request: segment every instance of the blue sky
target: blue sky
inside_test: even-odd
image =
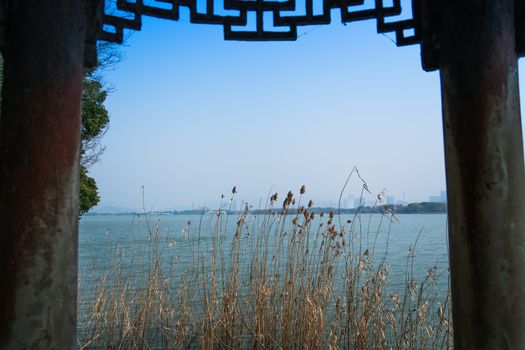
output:
[[[374,194],[386,189],[387,194],[410,201],[421,201],[445,188],[439,77],[438,72],[426,73],[421,68],[419,46],[396,47],[389,37],[377,34],[374,21],[354,23],[345,26],[335,17],[331,25],[307,28],[296,42],[241,42],[223,41],[222,27],[149,19],[145,19],[142,31],[133,33],[122,48],[123,61],[103,75],[113,89],[106,102],[111,118],[110,128],[103,141],[107,148],[102,160],[90,170],[99,185],[102,206],[121,206],[135,209],[141,206],[140,187],[144,185],[148,207],[156,209],[188,208],[205,204],[215,207],[221,195],[237,185],[240,198],[256,203],[271,190],[283,193],[306,184],[309,197],[319,204],[337,199],[347,176],[356,165]],[[358,182],[353,181],[348,192],[359,194]]]

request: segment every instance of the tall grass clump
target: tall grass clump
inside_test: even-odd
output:
[[[334,211],[317,213],[313,208],[313,203],[304,199],[304,185],[296,196],[290,191],[282,200],[277,193],[270,196],[263,209],[255,211],[246,203],[241,212],[233,216],[219,210],[211,214],[203,213],[197,222],[188,222],[180,234],[163,231],[160,221],[154,222],[146,214],[144,226],[134,234],[126,248],[118,245],[93,264],[90,272],[83,274],[79,287],[78,349],[160,349],[183,348],[216,349],[439,349],[451,347],[450,303],[446,276],[432,266],[418,282],[413,269],[417,241],[407,253],[405,281],[397,291],[390,285],[389,268],[386,262],[389,238],[383,251],[379,251],[376,243],[379,235],[387,235],[395,215],[389,211],[378,214],[356,214],[343,218]],[[234,187],[229,204],[237,192]]]

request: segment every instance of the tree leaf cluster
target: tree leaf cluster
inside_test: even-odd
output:
[[[101,142],[102,138],[106,132],[109,125],[109,114],[104,105],[107,96],[107,92],[100,80],[93,72],[86,72],[83,83],[82,103],[81,144],[81,166],[87,169],[97,162],[105,149]]]
[[[104,87],[100,79],[93,70],[87,70],[84,74],[82,98],[81,123],[80,133],[81,137],[80,164],[80,178],[79,211],[81,215],[87,212],[100,202],[96,180],[88,175],[88,169],[99,160],[105,148],[100,141],[106,132],[110,121],[109,114],[104,105],[107,95],[107,91]]]

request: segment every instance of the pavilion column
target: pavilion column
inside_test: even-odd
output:
[[[10,0],[7,7],[7,32],[4,52],[5,64],[0,126],[0,349],[71,349],[75,348],[76,330],[78,219],[80,118],[85,30],[85,0]]]
[[[439,37],[439,65],[441,75],[446,167],[449,215],[449,232],[454,341],[455,349],[525,349],[525,180],[518,82],[518,73],[513,0],[443,0],[438,3],[441,7],[441,23]]]

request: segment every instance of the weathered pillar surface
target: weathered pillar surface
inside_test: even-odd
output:
[[[8,7],[7,42],[5,57],[4,86],[0,124],[0,349],[72,349],[75,345],[77,282],[77,249],[80,106],[81,95],[84,33],[84,0],[56,0],[52,1],[34,0],[11,0]]]
[[[453,310],[454,340],[456,349],[525,349],[525,180],[518,86],[518,75],[513,0],[443,0],[440,46],[440,58],[444,123],[446,166],[449,205],[450,253]]]

